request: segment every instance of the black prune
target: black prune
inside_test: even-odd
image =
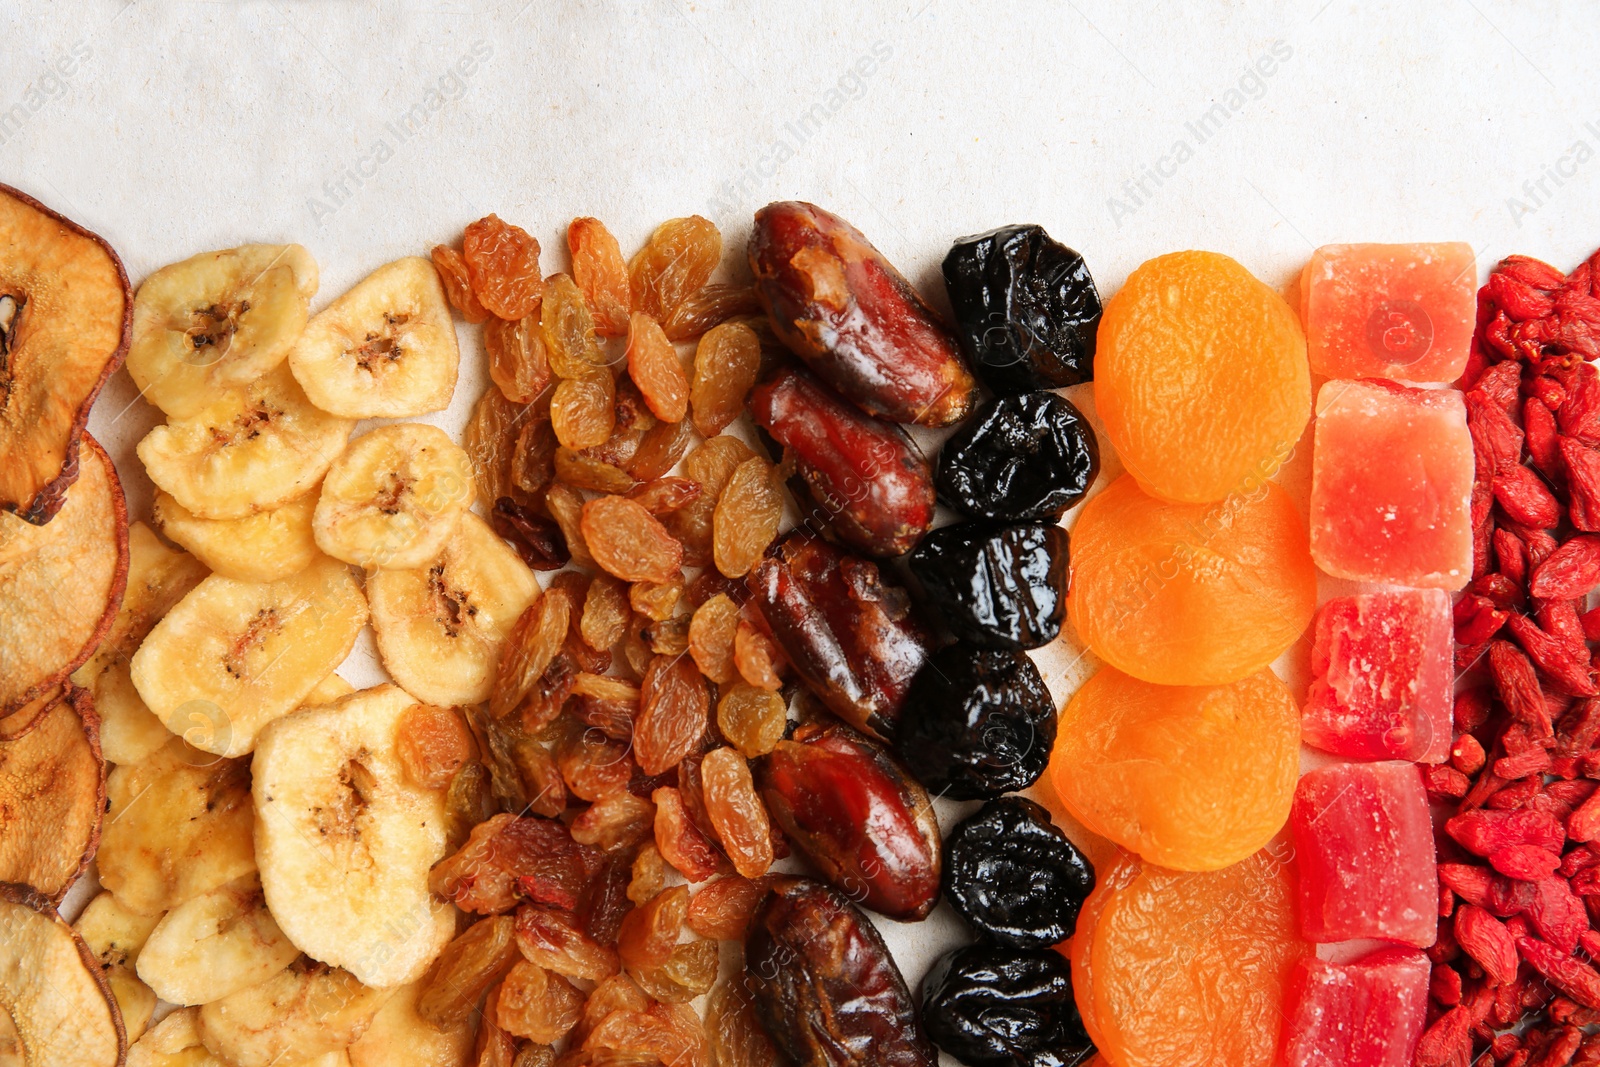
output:
[[[924,981],[922,1014],[925,1028],[938,1048],[971,1067],[1032,1067],[1036,1064],[1076,1065],[1087,1060],[1095,1051],[1075,1005],[1069,961],[1053,949],[1020,950],[979,944],[955,950],[936,962]]]
[[[1095,886],[1095,873],[1087,858],[1052,821],[1048,811],[1034,801],[1012,795],[990,802],[955,827],[944,845],[944,890],[953,906],[975,930],[997,942],[1014,947],[1047,948],[1072,937],[1081,906]]]
[[[935,1067],[938,1055],[923,1032],[908,988],[879,932],[843,893],[814,880],[779,876],[757,911],[746,939],[746,988],[750,991],[760,1021],[771,1039],[801,1067]]]
[[[958,638],[987,647],[1016,650],[1041,647],[1059,636],[1064,619],[1068,584],[1069,542],[1067,531],[1053,524],[1029,523],[1004,526],[983,522],[968,522],[945,527],[930,533],[910,556],[909,568],[921,585],[930,607],[929,617],[938,618]]]
[[[981,408],[975,418],[945,442],[935,482],[940,497],[959,510],[973,516],[1008,522],[1056,520],[1087,493],[1099,470],[1098,444],[1088,421],[1070,401],[1047,391],[999,397]]]
[[[937,652],[914,678],[904,700],[904,711],[896,731],[895,751],[915,776],[933,794],[960,800],[989,799],[1031,786],[1044,772],[1056,735],[1056,706],[1034,663],[1025,653],[987,649],[959,642]]]
[[[1091,275],[1080,253],[1051,239],[1039,225],[1012,225],[958,240],[943,261],[943,274],[956,317],[962,347],[981,379],[998,394],[1068,386],[1092,380],[1096,336],[1103,306]]]

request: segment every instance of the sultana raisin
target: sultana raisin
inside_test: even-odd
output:
[[[635,757],[645,774],[656,775],[673,768],[698,745],[708,731],[709,695],[706,681],[689,658],[658,655],[648,665],[641,686],[640,713],[634,729]]]
[[[598,341],[593,317],[578,286],[569,275],[555,274],[548,279],[540,313],[541,330],[551,371],[561,379],[578,379],[592,376],[607,365],[606,355]]]
[[[586,644],[597,650],[609,650],[621,639],[630,618],[627,585],[609,574],[602,573],[595,576],[588,589],[579,630]]]
[[[530,744],[517,748],[516,765],[524,783],[528,807],[534,814],[555,818],[564,812],[567,806],[566,788],[552,754],[540,745]],[[559,705],[548,708],[546,722],[553,718],[559,709]]]
[[[627,582],[649,581],[664,582],[677,575],[682,564],[683,548],[659,521],[636,502],[620,497],[603,497],[584,504],[581,521],[583,538],[591,556],[603,570]]]
[[[445,800],[446,815],[445,826],[449,849],[453,852],[466,843],[473,827],[488,820],[499,810],[493,794],[492,775],[483,762],[473,759],[463,764],[453,777],[447,789]]]
[[[725,859],[714,843],[694,824],[684,804],[680,790],[670,785],[653,790],[652,798],[656,806],[655,827],[656,844],[665,860],[692,882],[704,881],[724,868]]]
[[[634,770],[629,748],[625,743],[610,738],[603,732],[571,721],[569,729],[557,745],[555,757],[563,778],[571,792],[583,800],[594,802],[612,794],[625,792]]]
[[[539,265],[540,248],[537,240],[520,228],[505,222],[492,214],[467,225],[463,237],[463,257],[473,292],[487,310],[502,319],[517,320],[535,311],[540,303],[544,287]]]
[[[584,502],[579,492],[564,485],[557,484],[550,487],[545,498],[545,506],[560,528],[572,561],[576,565],[590,567],[595,565],[584,539],[581,527],[581,515]]]
[[[736,604],[743,605],[749,598],[749,591],[744,581],[728,578],[713,568],[704,569],[686,588],[685,597],[689,603],[697,607],[719,594],[726,595]]]
[[[687,562],[693,565],[703,565],[712,562],[713,528],[715,505],[728,480],[739,465],[753,457],[754,453],[740,439],[727,435],[720,435],[707,440],[688,454],[684,461],[684,475],[699,484],[702,490],[699,497],[663,518],[669,531],[683,543]]]
[[[476,746],[468,727],[458,711],[418,703],[408,708],[402,715],[397,728],[396,752],[405,776],[414,786],[424,789],[442,789],[449,785],[461,767],[476,755]]]
[[[690,890],[685,886],[679,885],[663,890],[633,911],[624,921],[618,937],[617,949],[622,964],[631,972],[663,964],[669,959],[686,919],[690,903]]]
[[[739,673],[748,684],[774,693],[783,686],[777,672],[777,647],[765,633],[745,619],[741,619],[734,640],[735,660]]]
[[[439,1028],[455,1026],[464,1021],[477,1009],[479,999],[512,968],[518,957],[514,920],[510,915],[489,916],[468,927],[444,948],[418,998],[416,1011],[423,1019]]]
[[[571,828],[573,839],[579,843],[609,850],[631,846],[647,838],[654,829],[655,812],[651,801],[638,797],[627,791],[625,781],[623,790],[609,793],[595,802],[574,820]]]
[[[635,858],[632,868],[632,877],[628,889],[628,898],[636,904],[643,905],[665,889],[667,874],[667,865],[655,843],[651,841],[645,843]]]
[[[740,681],[723,691],[717,707],[717,722],[720,733],[746,757],[752,759],[768,754],[783,737],[787,726],[787,704],[779,693]]]
[[[431,251],[431,259],[440,278],[449,303],[469,324],[480,324],[492,317],[473,292],[465,261],[457,250],[445,245],[437,245]]]
[[[708,753],[701,764],[707,811],[725,851],[739,874],[749,879],[765,875],[773,861],[770,820],[761,798],[755,788],[746,758],[733,748],[723,747]]]
[[[626,354],[629,376],[639,389],[652,413],[659,419],[678,423],[688,412],[689,384],[677,352],[656,321],[643,313],[636,312],[631,316]]]
[[[573,978],[598,981],[619,973],[620,961],[616,950],[590,939],[575,927],[569,918],[551,909],[535,905],[525,905],[517,911],[515,926],[516,944],[525,960],[542,968]]]
[[[763,315],[755,290],[749,286],[720,283],[709,283],[692,293],[676,306],[662,324],[668,338],[675,342],[692,341],[737,316]]]
[[[475,1045],[474,1067],[513,1067],[516,1054],[515,1038],[495,1024],[499,991],[497,986],[489,995],[484,1005]]]
[[[711,438],[721,433],[745,408],[748,395],[755,383],[761,367],[760,341],[754,331],[742,323],[725,323],[709,331],[699,340],[694,357],[694,371],[690,400],[694,426],[704,437]]]
[[[629,603],[634,611],[654,621],[663,621],[671,617],[683,593],[685,583],[681,573],[664,582],[636,582],[631,585],[629,591]]]
[[[484,328],[484,342],[489,364],[490,378],[513,403],[531,403],[549,385],[551,374],[538,314],[532,314],[516,320],[492,319]]]
[[[632,306],[660,321],[665,319],[687,298],[702,287],[721,260],[721,236],[714,224],[700,215],[668,220],[656,229],[645,246],[629,262],[629,271]]]
[[[581,673],[575,680],[572,691],[573,695],[590,697],[624,703],[637,704],[639,697],[639,689],[623,679],[590,673]]]
[[[569,224],[567,239],[573,266],[573,276],[593,313],[596,329],[601,336],[620,337],[627,333],[631,295],[627,266],[616,239],[599,219],[580,216]]]
[[[571,1036],[575,1045],[581,1045],[595,1028],[612,1013],[622,1011],[643,1013],[650,1005],[649,999],[626,974],[616,974],[598,983],[589,995],[584,1007],[582,1020]]]
[[[700,940],[676,945],[666,962],[656,967],[643,969],[633,972],[633,976],[645,992],[665,1004],[684,1004],[706,993],[715,982],[720,960],[716,942]]]
[[[556,1059],[556,1053],[551,1046],[544,1044],[527,1043],[521,1046],[517,1051],[511,1067],[555,1067]]]
[[[751,879],[735,874],[709,882],[694,894],[688,914],[688,925],[697,935],[714,940],[744,940],[756,908],[768,890],[767,878]]]
[[[774,481],[772,465],[759,456],[754,456],[737,466],[729,478],[713,511],[713,557],[719,571],[729,577],[742,577],[749,572],[775,538],[783,512],[783,499]]]
[[[753,996],[747,988],[742,975],[737,975],[721,983],[712,990],[706,1009],[705,1025],[715,1067],[788,1067],[789,1061],[774,1045],[756,1015]]]
[[[495,501],[490,516],[492,527],[497,534],[510,543],[524,563],[531,569],[541,571],[558,570],[571,559],[559,526],[551,520],[535,514],[509,497],[501,497]]]
[[[621,468],[605,461],[596,454],[597,449],[574,450],[561,445],[554,453],[553,472],[556,479],[574,488],[605,493],[625,493],[634,488],[636,481]]]
[[[644,433],[634,457],[628,465],[628,471],[638,481],[649,482],[667,475],[689,449],[693,435],[690,422],[686,419],[676,423],[658,421]]]
[[[498,387],[491,384],[484,392],[475,406],[463,434],[463,446],[470,458],[480,501],[489,509],[498,498],[508,495],[510,490],[512,455],[527,409],[508,400]]]
[[[547,488],[554,477],[554,456],[559,445],[549,419],[532,416],[530,407],[530,415],[524,419],[516,433],[510,464],[512,498],[518,491],[536,500]]]
[[[523,611],[502,648],[497,672],[490,698],[490,713],[496,719],[503,719],[521,704],[561,650],[567,636],[571,607],[566,596],[545,594]]]
[[[495,1023],[509,1033],[545,1044],[559,1040],[576,1026],[581,1017],[584,997],[563,975],[551,973],[524,959],[517,962],[503,980],[497,1001]]]
[[[627,494],[653,515],[659,516],[677,510],[697,498],[701,492],[699,484],[689,479],[675,476],[659,477],[638,487]]]
[[[625,661],[632,672],[642,679],[655,655],[645,638],[653,621],[633,613],[629,610],[629,618],[622,641],[622,648]]]
[[[580,449],[601,445],[610,437],[615,424],[615,385],[606,369],[600,368],[588,377],[562,379],[557,385],[551,397],[550,422],[558,441],[569,448]]]
[[[689,630],[689,651],[700,671],[720,687],[739,677],[734,660],[734,638],[739,623],[740,609],[728,595],[719,593],[698,606],[692,617]]]
[[[706,1042],[698,1014],[685,1004],[652,1003],[643,1011],[614,1011],[599,1023],[585,1040],[581,1057],[562,1067],[706,1067]]]

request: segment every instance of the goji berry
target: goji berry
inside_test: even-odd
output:
[[[1557,422],[1563,435],[1574,438],[1588,445],[1600,445],[1600,380],[1594,367],[1587,364],[1581,364],[1576,370],[1576,382],[1556,411]]]
[[[1453,767],[1443,764],[1436,765],[1422,765],[1421,769],[1425,788],[1430,798],[1436,801],[1459,800],[1465,796],[1470,786],[1470,782],[1466,775]]]
[[[1520,955],[1553,986],[1578,1003],[1591,1008],[1600,1009],[1600,973],[1570,955],[1536,938],[1518,939],[1517,946]]]
[[[1531,460],[1541,473],[1553,480],[1559,477],[1562,471],[1557,422],[1550,409],[1534,396],[1523,401],[1523,423],[1526,449]]]
[[[1544,813],[1525,811],[1502,812],[1480,810],[1465,812],[1447,820],[1445,827],[1447,834],[1469,851],[1485,857],[1498,850],[1517,845],[1535,845],[1559,851],[1565,840],[1565,831],[1557,820]]]
[[[1581,935],[1588,930],[1588,917],[1581,900],[1571,892],[1565,878],[1549,877],[1536,882],[1533,900],[1525,914],[1540,937],[1562,951],[1571,952],[1579,943]]]
[[[1508,877],[1527,882],[1537,882],[1554,874],[1560,865],[1560,855],[1556,852],[1533,845],[1515,845],[1492,852],[1488,858],[1493,868]]]
[[[1493,489],[1494,497],[1514,523],[1539,529],[1555,528],[1562,516],[1562,508],[1546,484],[1533,469],[1519,464],[1504,470],[1496,470]]]
[[[1525,615],[1513,614],[1507,620],[1507,625],[1514,637],[1531,658],[1534,664],[1570,695],[1593,696],[1600,692],[1600,688],[1596,687],[1590,667],[1588,650],[1580,641],[1575,645],[1567,639],[1547,633]]]
[[[1506,926],[1479,906],[1467,904],[1457,909],[1454,919],[1454,934],[1463,951],[1479,964],[1492,984],[1499,985],[1510,983],[1515,979],[1518,967],[1517,946]]]
[[[1474,390],[1465,396],[1469,431],[1475,441],[1482,441],[1493,464],[1492,469],[1497,472],[1521,464],[1524,435],[1523,430],[1513,422],[1506,410],[1481,390]]]

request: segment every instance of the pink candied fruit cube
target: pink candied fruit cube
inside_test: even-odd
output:
[[[1450,590],[1462,588],[1471,577],[1473,560],[1470,498],[1474,476],[1474,458],[1462,395],[1456,390],[1420,389],[1375,379],[1326,382],[1318,392],[1310,508],[1310,545],[1314,560],[1325,573],[1353,581]]]
[[[1328,378],[1392,378],[1415,382],[1451,383],[1462,376],[1475,327],[1477,274],[1473,250],[1468,243],[1450,243],[1330,245],[1317,249],[1301,276],[1301,307],[1311,368]]]
[[[1302,718],[1302,739],[1321,751],[1349,758],[1407,760],[1438,764],[1448,758],[1451,741],[1453,702],[1453,625],[1450,595],[1439,589],[1406,589],[1337,597],[1327,601],[1316,619],[1311,660],[1312,680]]]
[[[1383,948],[1348,963],[1335,963],[1313,957],[1302,959],[1291,973],[1286,992],[1282,1060],[1284,1067],[1409,1067],[1426,1019],[1430,964],[1425,954],[1417,949]]]
[[[1300,872],[1299,909],[1302,932],[1312,942],[1327,943],[1358,939],[1377,939],[1426,948],[1436,940],[1438,889],[1434,839],[1421,772],[1413,762],[1341,763],[1314,770],[1300,778],[1290,816],[1290,826]]]

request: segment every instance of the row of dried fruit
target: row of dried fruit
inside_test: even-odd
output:
[[[960,243],[945,266],[974,361],[1002,395],[946,444],[937,472],[897,422],[950,425],[973,412],[977,388],[956,338],[853,227],[809,204],[775,204],[758,213],[750,253],[755,289],[710,282],[723,253],[717,229],[700,217],[666,222],[630,262],[597,219],[575,219],[568,231],[572,273],[542,277],[536,240],[493,216],[467,227],[462,248],[432,252],[453,307],[484,330],[492,380],[465,433],[482,501],[498,530],[534,569],[560,570],[509,636],[489,704],[466,711],[471,729],[417,729],[403,740],[417,780],[447,783],[456,852],[433,870],[433,889],[478,919],[447,948],[419,1010],[444,1026],[486,1003],[480,1063],[553,1061],[550,1043],[568,1039],[561,1062],[761,1063],[778,1058],[771,1039],[802,1063],[934,1061],[901,973],[855,903],[904,921],[926,917],[941,895],[941,842],[927,793],[986,799],[1033,784],[1048,758],[1056,708],[1025,650],[1055,639],[1063,620],[1068,544],[1056,521],[1091,485],[1099,463],[1092,432],[1069,402],[1040,388],[1087,379],[1099,303],[1081,260],[1033,227],[1014,227]],[[970,820],[945,879],[960,910],[1004,947],[999,982],[949,960],[935,974],[936,1030],[957,1045],[983,1003],[1016,1000],[1046,955],[1050,1025],[1020,1038],[1070,1064],[1088,1056],[1063,958],[1053,953],[1094,881],[1089,865],[1038,806],[1008,800]],[[957,642],[926,667],[938,639],[879,559],[920,545],[910,568]],[[721,942],[746,942],[743,977],[717,987],[705,1028],[687,1004],[714,986]],[[831,886],[768,873],[792,845]],[[937,494],[979,520],[928,534]],[[748,409],[773,459],[724,432]],[[798,528],[780,537],[787,486],[802,514]],[[818,1014],[832,1019],[827,1050],[807,1032]],[[787,713],[797,681],[804,688],[798,724]]]

